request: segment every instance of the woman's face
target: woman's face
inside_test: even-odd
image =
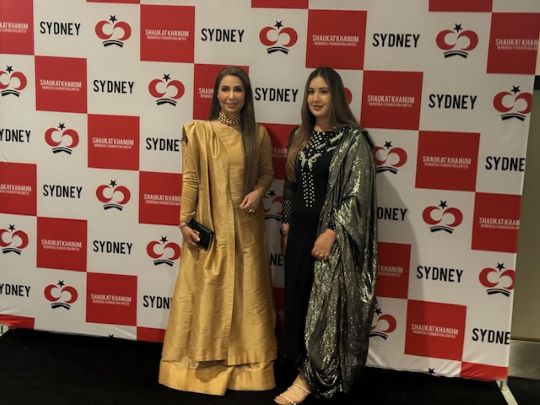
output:
[[[217,98],[219,102],[222,113],[230,117],[235,117],[239,115],[244,105],[245,97],[245,89],[241,80],[237,76],[229,75],[225,75],[222,79],[219,85]]]
[[[323,120],[329,117],[332,105],[332,98],[331,91],[326,81],[322,77],[318,76],[311,80],[308,87],[307,102],[310,112],[312,113],[316,120]]]

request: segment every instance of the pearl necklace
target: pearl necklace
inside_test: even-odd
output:
[[[218,121],[228,126],[235,127],[239,127],[241,122],[241,117],[240,115],[236,117],[231,119],[226,116],[221,112],[219,112],[218,117]]]

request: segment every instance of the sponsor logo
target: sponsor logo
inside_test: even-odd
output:
[[[27,80],[26,76],[22,72],[14,70],[12,65],[8,65],[5,70],[0,70],[0,94],[2,97],[10,95],[20,97],[21,91],[25,89],[27,84]]]
[[[263,199],[263,203],[265,216],[265,219],[271,219],[276,221],[281,222],[282,218],[282,207],[283,197],[275,194],[277,193],[272,189],[266,193]]]
[[[2,0],[0,6],[1,10],[0,15],[0,54],[17,54],[34,55],[34,4],[33,0],[20,0],[16,1]]]
[[[105,80],[95,79],[93,83],[92,91],[95,93],[114,94],[133,94],[134,85],[135,81],[110,80]]]
[[[155,266],[158,266],[164,264],[172,267],[174,263],[181,255],[181,248],[177,243],[173,242],[169,242],[166,236],[161,236],[161,238],[159,241],[155,240],[149,242],[146,247],[146,251],[148,256],[152,259]]]
[[[59,185],[51,184],[44,184],[42,188],[42,195],[45,197],[57,198],[74,199],[80,199],[83,190],[82,186]]]
[[[430,226],[431,232],[436,232],[443,231],[452,234],[456,228],[463,222],[463,213],[457,208],[448,206],[447,202],[441,200],[439,206],[429,206],[424,209],[422,215],[424,222]]]
[[[392,146],[392,142],[385,141],[384,147],[379,146],[375,146],[374,151],[374,159],[376,166],[376,172],[379,173],[386,172],[388,171],[394,174],[398,173],[400,168],[406,163],[408,158],[405,149],[400,147],[396,147]]]
[[[296,88],[278,88],[258,87],[254,87],[254,99],[257,101],[262,101],[277,102],[281,103],[285,102],[296,103],[297,97],[299,90]]]
[[[484,268],[479,274],[479,281],[486,289],[487,295],[493,295],[500,294],[509,297],[514,288],[515,278],[515,271],[512,269],[506,269],[503,263],[497,263],[497,266]]]
[[[479,40],[477,34],[473,31],[462,28],[462,24],[455,23],[453,30],[446,29],[441,31],[437,34],[436,41],[437,46],[442,50],[445,58],[457,56],[464,58],[468,57],[470,52],[476,48]]]
[[[278,21],[272,26],[266,26],[261,29],[259,33],[259,40],[266,48],[268,54],[279,52],[286,54],[289,54],[289,49],[297,43],[298,38],[298,34],[293,28],[284,26],[282,21]]]
[[[430,94],[428,98],[429,102],[428,103],[429,108],[443,109],[466,110],[474,110],[475,104],[478,97],[477,95],[455,94]]]
[[[511,91],[502,91],[496,94],[493,100],[493,107],[500,113],[501,120],[518,119],[516,120],[524,121],[527,115],[531,112],[532,104],[532,93],[521,91],[519,86],[513,85]]]
[[[128,188],[122,185],[117,185],[116,180],[112,180],[108,185],[103,184],[98,186],[96,190],[96,197],[103,205],[104,210],[114,209],[122,211],[124,207],[129,201],[131,197],[131,194]]]
[[[130,25],[124,21],[119,21],[115,15],[111,15],[108,20],[102,20],[98,21],[95,27],[95,32],[97,36],[102,42],[104,47],[114,46],[123,47],[126,41],[130,38],[132,31]]]
[[[374,321],[371,326],[371,329],[369,335],[370,338],[380,338],[384,340],[387,340],[390,334],[396,330],[397,326],[397,322],[395,317],[390,314],[383,314],[381,309],[378,307],[375,311]]]
[[[145,149],[148,150],[162,151],[173,152],[180,152],[180,139],[165,139],[161,138],[147,137],[145,140]]]
[[[24,249],[28,246],[29,240],[28,235],[22,230],[16,230],[15,225],[10,224],[8,229],[0,228],[0,248],[3,254],[16,253],[14,254],[21,255]]]
[[[176,106],[178,100],[184,95],[185,89],[184,84],[180,81],[175,79],[171,79],[169,74],[164,74],[162,79],[153,79],[148,85],[148,90],[151,95],[156,99],[155,101],[157,105],[168,104]]]
[[[66,128],[65,123],[60,123],[56,129],[52,127],[47,129],[45,133],[45,140],[47,144],[51,147],[54,154],[61,153],[65,153],[71,155],[74,148],[78,147],[79,141],[79,137],[78,132],[74,129],[70,128]]]
[[[61,280],[56,284],[50,284],[46,286],[44,290],[44,294],[45,298],[49,301],[52,309],[63,308],[67,310],[71,310],[71,304],[77,301],[78,297],[78,293],[76,289],[72,286],[67,285]]]

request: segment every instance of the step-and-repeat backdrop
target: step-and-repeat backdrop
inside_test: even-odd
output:
[[[505,379],[507,372],[520,205],[540,21],[538,0],[487,0],[116,0],[0,0],[0,322],[9,326],[152,341],[162,341],[182,249],[178,221],[182,178],[180,140],[182,123],[207,117],[215,74],[224,65],[240,65],[249,71],[254,91],[257,120],[267,126],[273,141],[276,179],[264,199],[278,312],[282,318],[283,257],[278,248],[286,139],[298,122],[305,80],[312,68],[325,64],[337,69],[344,79],[351,108],[374,139],[377,169],[379,237],[378,307],[372,326],[369,364],[374,366],[484,379]]]

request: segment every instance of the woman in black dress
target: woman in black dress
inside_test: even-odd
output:
[[[375,272],[377,263],[376,238],[375,172],[371,148],[366,132],[359,127],[346,101],[341,76],[331,68],[321,67],[313,71],[307,80],[302,110],[302,124],[290,137],[287,158],[287,179],[285,183],[283,210],[284,214],[281,232],[285,248],[285,334],[283,338],[283,355],[298,368],[298,375],[290,387],[274,399],[280,404],[300,404],[311,393],[317,396],[332,397],[337,393],[348,391],[365,363],[368,345],[368,336],[374,309]]]

